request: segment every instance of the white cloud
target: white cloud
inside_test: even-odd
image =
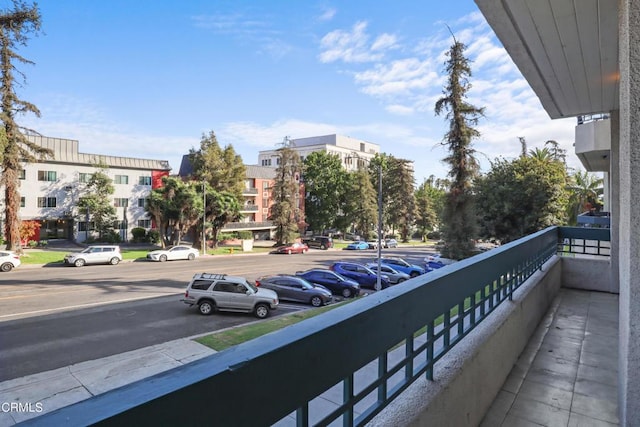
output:
[[[376,38],[373,44],[369,43],[370,36],[366,32],[368,23],[365,21],[360,21],[355,24],[350,31],[339,30],[335,30],[325,35],[320,42],[320,46],[322,51],[319,56],[319,60],[324,63],[328,63],[335,62],[340,60],[346,63],[359,63],[383,60],[383,53],[389,49],[396,48],[396,40],[395,36],[388,34],[384,34]]]
[[[414,107],[396,104],[392,104],[394,105],[388,105],[386,108],[387,111],[393,114],[400,115],[412,115],[415,111]]]
[[[319,21],[329,21],[333,19],[337,12],[338,11],[334,8],[325,8],[322,13],[318,18]]]

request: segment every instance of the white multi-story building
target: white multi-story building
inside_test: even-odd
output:
[[[352,171],[357,169],[370,161],[375,155],[380,153],[380,145],[346,136],[333,134],[331,135],[319,136],[295,139],[291,139],[291,148],[298,152],[303,161],[307,156],[313,152],[323,151],[335,155],[339,157],[345,169]],[[262,166],[278,166],[279,160],[278,149],[259,151],[258,164]]]
[[[80,212],[76,204],[86,191],[86,185],[92,174],[100,169],[95,165],[101,164],[107,167],[105,173],[112,179],[115,190],[112,199],[119,220],[115,227],[124,242],[131,238],[130,229],[140,226],[148,229],[152,227],[152,222],[145,210],[145,204],[152,189],[161,186],[161,177],[169,175],[170,167],[168,161],[121,157],[82,153],[78,151],[79,141],[73,140],[29,135],[29,141],[52,150],[53,156],[45,160],[24,165],[20,175],[20,219],[25,220],[38,221],[41,226],[38,233],[32,240],[44,240],[58,238],[84,242],[87,238],[87,224],[91,222],[91,212]],[[0,202],[4,206],[4,198]]]

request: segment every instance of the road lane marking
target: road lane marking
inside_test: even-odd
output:
[[[162,294],[151,296],[147,296],[134,298],[130,298],[100,302],[91,303],[48,309],[17,313],[6,315],[0,315],[0,319],[12,317],[24,316],[28,316],[52,312],[70,310],[95,306],[119,303],[124,302],[128,302],[137,300],[153,298],[159,296],[179,295],[179,293],[173,294]]]

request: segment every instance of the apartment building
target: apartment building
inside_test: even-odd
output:
[[[116,209],[119,220],[115,225],[116,231],[120,232],[123,242],[131,238],[130,230],[135,227],[152,228],[152,220],[145,211],[145,204],[152,189],[161,186],[161,177],[169,175],[170,168],[169,161],[100,155],[79,152],[79,142],[75,140],[30,135],[28,140],[52,151],[54,155],[46,160],[24,165],[20,175],[20,219],[25,220],[38,221],[41,226],[33,240],[62,239],[84,242],[91,236],[91,212],[80,211],[77,207],[77,203],[86,192],[86,185],[92,174],[98,170],[97,164],[107,165],[106,173],[113,181],[115,192],[112,196],[112,201]],[[4,211],[4,198],[0,203]]]
[[[318,136],[294,139],[290,139],[292,149],[299,153],[302,161],[310,154],[318,151],[336,155],[340,158],[343,165],[348,171],[353,171],[367,164],[375,155],[380,153],[380,145],[347,136],[332,134],[330,135]],[[278,165],[280,160],[277,148],[272,150],[264,150],[259,152],[258,165],[269,167]]]

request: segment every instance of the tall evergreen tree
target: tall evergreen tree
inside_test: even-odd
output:
[[[433,197],[433,188],[431,185],[431,181],[425,179],[415,191],[416,209],[416,218],[415,222],[420,234],[425,239],[428,232],[434,230],[437,226],[436,203]]]
[[[291,243],[299,232],[299,224],[302,220],[299,207],[299,179],[301,175],[301,165],[300,158],[297,152],[292,149],[290,140],[286,137],[282,147],[277,150],[278,152],[279,163],[276,169],[275,178],[275,182],[272,196],[275,202],[271,205],[269,220],[271,220],[276,227],[275,236],[277,244]]]
[[[477,228],[472,189],[473,180],[477,176],[479,167],[471,141],[481,134],[474,128],[483,114],[485,108],[478,108],[466,101],[467,94],[471,87],[469,80],[472,74],[468,59],[464,55],[465,45],[455,39],[447,55],[446,70],[448,77],[442,96],[435,104],[435,114],[439,115],[446,110],[446,117],[449,122],[449,129],[444,138],[443,145],[448,146],[449,154],[444,160],[450,167],[448,176],[452,179],[447,198],[443,226],[445,245],[443,252],[448,258],[461,259],[470,256],[475,248],[474,240]]]
[[[408,160],[395,158],[394,156],[388,156],[386,172],[383,181],[383,185],[387,192],[387,196],[385,209],[388,220],[388,224],[400,233],[400,239],[404,242],[409,241],[409,235],[410,227],[413,223],[415,218],[415,186],[412,162]]]
[[[373,231],[372,226],[377,224],[377,192],[371,181],[370,175],[366,169],[360,169],[349,174],[349,182],[346,187],[347,191],[346,194],[357,195],[356,197],[346,197],[346,207],[350,220],[349,222],[355,227],[357,231],[363,238],[368,239]]]
[[[52,155],[51,151],[29,141],[23,133],[24,129],[16,122],[16,115],[27,113],[40,114],[36,106],[18,98],[14,88],[16,84],[14,73],[18,72],[24,79],[24,75],[17,71],[14,61],[26,64],[34,64],[20,55],[15,50],[18,45],[25,46],[30,34],[38,34],[41,24],[41,16],[36,4],[30,6],[20,0],[14,0],[12,9],[0,12],[0,68],[2,84],[0,88],[0,120],[4,131],[0,141],[2,168],[0,183],[5,189],[5,230],[7,249],[21,252],[19,211],[20,207],[19,180],[19,175],[23,162],[34,162]]]

